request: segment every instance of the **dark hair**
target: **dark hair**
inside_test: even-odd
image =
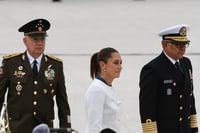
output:
[[[103,129],[100,133],[116,133],[116,132],[109,128],[105,128],[107,129]]]
[[[109,47],[105,48],[104,48],[100,50],[101,51],[95,53],[91,56],[90,65],[90,75],[93,80],[101,71],[100,68],[99,61],[103,61],[103,62],[107,63],[108,58],[110,58],[112,54],[113,53],[117,52],[118,54],[118,51],[116,49]]]

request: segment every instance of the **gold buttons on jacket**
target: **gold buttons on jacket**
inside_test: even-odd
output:
[[[33,105],[37,105],[37,101],[33,101]]]
[[[38,114],[34,111],[33,114],[34,115]]]
[[[36,81],[34,81],[34,84],[37,85],[39,83]]]
[[[182,93],[179,97],[181,100],[183,97]]]
[[[37,91],[34,91],[33,94],[36,95],[37,95]]]
[[[181,106],[178,108],[181,110],[183,110],[183,107]]]
[[[182,121],[182,117],[180,117],[179,119],[180,123]]]

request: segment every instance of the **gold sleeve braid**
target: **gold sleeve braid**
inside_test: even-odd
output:
[[[197,115],[196,114],[194,115],[190,115],[190,119],[191,117],[190,122],[190,127],[193,128],[197,128],[198,126],[197,119]]]
[[[142,123],[142,125],[143,133],[158,133],[157,128],[157,124],[155,120],[153,123],[151,119],[147,119],[146,122],[147,123]]]

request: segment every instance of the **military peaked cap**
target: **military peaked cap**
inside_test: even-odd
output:
[[[187,32],[189,29],[190,28],[189,25],[185,24],[180,24],[182,25],[177,25],[164,29],[160,31],[159,36],[160,36],[164,39],[162,40],[170,40],[178,42],[190,42],[190,40],[188,40],[187,36]]]
[[[46,31],[50,28],[50,24],[48,20],[44,19],[37,19],[33,20],[25,24],[18,29],[19,32],[24,32],[25,37],[26,36],[29,36],[33,38],[42,38],[47,36],[47,32]]]

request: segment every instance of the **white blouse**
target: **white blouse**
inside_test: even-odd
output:
[[[89,87],[85,95],[85,102],[87,121],[87,125],[86,132],[84,133],[99,133],[102,129],[109,128],[113,130],[118,133],[121,131],[119,131],[120,123],[119,125],[120,119],[120,103],[113,87],[109,86],[100,80],[95,78]]]

